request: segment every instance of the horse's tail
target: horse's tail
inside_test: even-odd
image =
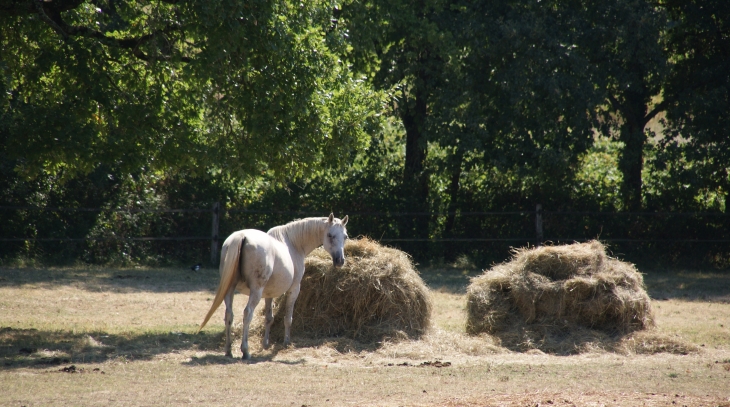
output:
[[[235,284],[242,253],[242,248],[245,241],[245,236],[243,232],[239,231],[228,237],[224,243],[222,248],[220,268],[221,279],[214,299],[210,309],[197,332],[200,332],[220,305],[231,286]]]

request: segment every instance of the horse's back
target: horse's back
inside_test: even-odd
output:
[[[248,296],[251,288],[259,288],[263,286],[263,298],[269,298],[278,297],[288,291],[294,280],[294,267],[287,246],[264,232],[256,229],[247,229],[241,231],[245,238],[242,249],[241,272],[245,281],[239,281],[237,289]]]

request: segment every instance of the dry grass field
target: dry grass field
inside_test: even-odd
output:
[[[504,349],[490,336],[465,336],[465,289],[472,272],[452,268],[426,269],[420,272],[433,293],[434,310],[432,331],[420,340],[363,344],[339,337],[322,340],[303,339],[293,332],[293,346],[261,350],[258,337],[251,338],[253,360],[247,363],[222,356],[223,309],[219,309],[202,333],[194,334],[208,308],[218,281],[217,270],[209,267],[196,272],[185,269],[27,268],[0,268],[0,406],[76,405],[148,406],[152,405],[373,406],[730,406],[730,273],[659,271],[644,274],[657,322],[657,333],[687,344],[688,354],[591,352],[570,356],[547,355],[537,351],[521,353]],[[245,296],[235,296],[236,320],[240,322]],[[240,356],[240,337],[233,353]]]

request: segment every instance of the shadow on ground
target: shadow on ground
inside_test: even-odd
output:
[[[190,334],[177,332],[132,334],[109,334],[104,332],[80,333],[65,331],[46,331],[34,329],[17,329],[3,326],[0,330],[0,369],[33,368],[44,368],[72,363],[101,363],[109,361],[139,361],[152,360],[159,355],[189,351],[209,352],[201,357],[193,357],[183,364],[188,366],[242,363],[241,358],[230,358],[223,355],[224,341],[223,332],[203,332],[196,334]],[[371,352],[380,347],[383,343],[363,343],[347,338],[327,338],[315,339],[294,336],[292,348],[316,348],[324,346],[330,347],[341,353],[356,352]],[[268,351],[252,350],[253,358],[243,363],[253,364],[267,362],[295,365],[306,363],[303,359],[281,360],[274,361],[279,352],[285,348],[279,343],[274,343]],[[240,331],[234,331],[233,347],[237,349],[240,345]],[[250,338],[250,343],[260,341],[259,337],[255,335]]]
[[[644,273],[644,279],[647,291],[651,298],[657,300],[679,299],[691,301],[706,301],[730,303],[730,272],[706,272],[684,271],[652,271]]]
[[[77,333],[66,331],[45,331],[33,329],[18,329],[6,327],[0,329],[0,369],[7,369],[27,367],[36,367],[41,368],[68,363],[100,363],[112,360],[150,360],[158,355],[190,350],[206,351],[222,349],[222,334],[202,332],[198,334],[176,333],[110,334],[102,332],[86,333]]]
[[[220,365],[241,364],[254,364],[271,362],[279,364],[290,365],[302,365],[306,363],[305,359],[287,360],[273,360],[277,353],[274,353],[261,356],[254,355],[248,360],[244,360],[239,357],[228,357],[222,354],[210,354],[200,357],[192,357],[189,362],[184,362],[183,365],[190,366]]]
[[[183,267],[158,269],[80,268],[48,268],[44,269],[26,268],[0,268],[0,287],[23,287],[52,288],[58,286],[71,286],[94,292],[106,291],[123,292],[183,292],[206,291],[214,292],[219,282],[218,270],[212,267],[208,267],[195,271]],[[644,274],[645,284],[651,298],[660,300],[671,299],[730,302],[730,272],[710,271],[676,271],[668,270],[649,271],[639,270]],[[459,294],[465,294],[471,278],[482,274],[483,270],[448,267],[426,267],[418,271],[430,289]]]
[[[686,271],[664,270],[646,271],[640,270],[643,275],[647,292],[653,300],[679,299],[691,301],[708,301],[730,303],[730,272],[716,271]],[[445,267],[419,269],[420,275],[430,289],[457,294],[465,294],[471,278],[482,274],[484,271],[472,269],[464,269]]]
[[[41,269],[31,268],[0,268],[0,287],[17,287],[52,288],[60,286],[71,286],[93,292],[109,291],[122,292],[163,292],[167,293],[200,291],[207,290],[214,292],[218,285],[219,279],[218,269],[212,267],[204,268],[194,271],[184,268],[134,268],[126,269],[93,267],[85,268],[81,267],[73,268],[45,268]]]
[[[482,274],[482,271],[477,269],[465,269],[449,267],[427,267],[418,271],[424,282],[431,289],[456,294],[465,294],[471,278]]]

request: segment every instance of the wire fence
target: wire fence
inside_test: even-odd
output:
[[[357,231],[356,235],[367,235],[377,241],[413,248],[420,244],[445,244],[455,248],[459,245],[505,244],[509,245],[577,242],[598,239],[604,242],[623,244],[629,243],[674,244],[730,244],[730,214],[722,212],[612,212],[590,211],[549,211],[537,204],[535,210],[507,211],[411,212],[372,211],[348,213]],[[216,263],[222,237],[242,228],[256,228],[264,230],[292,219],[311,216],[324,216],[323,212],[307,210],[276,210],[225,208],[216,202],[207,208],[176,209],[40,207],[24,206],[0,206],[0,211],[35,213],[35,220],[44,218],[37,212],[56,213],[89,213],[130,215],[135,214],[178,216],[177,226],[157,229],[167,231],[167,235],[134,235],[135,228],[96,235],[58,236],[41,235],[28,228],[34,236],[0,236],[0,242],[16,243],[33,242],[156,242],[209,241],[211,262]],[[419,220],[429,221],[429,230],[426,236],[410,233],[402,228],[403,220]],[[445,220],[451,218],[453,226],[450,231],[443,228]]]

